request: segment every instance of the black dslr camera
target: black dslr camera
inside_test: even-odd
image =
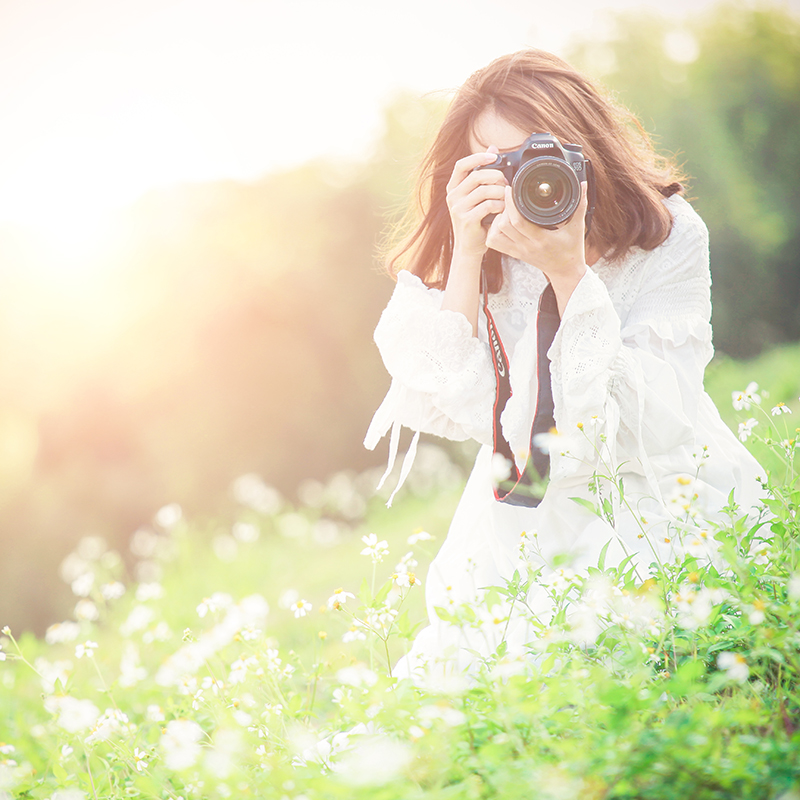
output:
[[[496,169],[502,172],[511,185],[514,203],[522,216],[539,226],[552,229],[572,216],[577,208],[581,197],[581,182],[587,182],[588,203],[585,222],[587,235],[590,228],[595,202],[594,179],[591,162],[583,156],[582,146],[574,144],[561,144],[551,133],[533,133],[517,151],[498,155],[495,162],[480,166],[475,169]]]

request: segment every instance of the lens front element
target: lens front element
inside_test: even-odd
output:
[[[519,169],[514,178],[512,188],[514,202],[521,214],[530,221],[540,225],[555,225],[568,219],[575,211],[579,203],[581,194],[580,184],[572,167],[563,160],[551,157],[540,157],[527,162]]]

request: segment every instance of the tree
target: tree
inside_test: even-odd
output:
[[[657,148],[674,153],[692,178],[689,195],[708,225],[711,237],[715,342],[717,348],[737,357],[752,356],[773,343],[800,339],[800,227],[800,194],[797,184],[800,167],[800,22],[782,9],[723,6],[678,28],[653,15],[621,15],[616,18],[616,33],[609,42],[580,42],[571,54],[573,62],[600,76],[655,134]]]

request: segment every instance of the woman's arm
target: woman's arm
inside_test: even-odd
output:
[[[707,232],[704,224],[685,202],[677,198],[670,203],[674,214],[672,233],[664,243],[651,252],[634,252],[629,258],[638,259],[642,280],[623,330],[604,283],[591,270],[582,279],[566,304],[560,327],[549,353],[557,428],[563,436],[552,456],[552,480],[584,481],[598,461],[597,445],[616,466],[623,464],[647,477],[653,496],[660,499],[662,482],[680,472],[691,472],[699,443],[696,425],[697,404],[703,393],[703,372],[712,354],[710,320],[710,280]]]
[[[474,171],[476,167],[490,163],[496,159],[497,147],[491,147],[487,152],[470,155],[457,162],[447,186],[447,203],[450,214],[454,238],[453,253],[442,305],[443,310],[455,311],[464,315],[471,326],[473,336],[477,336],[478,316],[481,287],[481,269],[483,257],[487,250],[487,227],[482,224],[487,215],[501,213],[505,205],[506,180],[501,172],[495,169]]]

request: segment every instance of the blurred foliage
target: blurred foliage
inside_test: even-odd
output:
[[[155,191],[127,210],[118,222],[116,244],[105,252],[92,283],[55,281],[42,272],[43,246],[24,231],[0,227],[0,383],[0,548],[0,621],[40,631],[62,613],[68,598],[54,577],[61,560],[81,536],[101,534],[118,547],[165,503],[177,502],[196,519],[219,514],[230,504],[228,488],[236,476],[253,471],[289,495],[303,478],[323,478],[344,467],[360,469],[382,462],[386,450],[367,454],[360,445],[367,425],[389,382],[370,335],[393,286],[381,272],[379,246],[409,198],[418,161],[443,112],[446,97],[399,95],[386,109],[384,134],[359,164],[316,161],[251,184],[225,182]],[[753,355],[769,344],[800,337],[800,238],[795,221],[798,216],[800,45],[797,22],[782,11],[727,6],[676,31],[654,17],[617,17],[615,38],[575,45],[574,61],[616,89],[656,135],[659,148],[677,151],[693,179],[690,195],[711,229],[716,348],[737,356]]]
[[[441,452],[426,447],[427,485],[416,494],[406,490],[391,513],[374,501],[370,476],[354,475],[326,486],[312,507],[275,504],[268,514],[243,503],[211,528],[163,515],[164,530],[137,533],[131,548],[138,560],[131,575],[101,540],[82,539],[62,572],[80,599],[73,619],[53,624],[41,638],[0,627],[0,797],[33,800],[156,798],[355,800],[686,800],[795,800],[800,786],[800,549],[798,457],[795,441],[773,445],[779,466],[765,483],[769,519],[731,504],[712,520],[690,507],[670,524],[675,560],[642,553],[611,566],[604,555],[584,570],[544,568],[535,536],[525,540],[512,578],[469,597],[456,590],[437,615],[456,629],[439,628],[472,658],[438,662],[449,648],[432,646],[431,670],[412,681],[392,678],[390,670],[428,617],[419,580],[456,504],[461,480]],[[333,536],[320,523],[361,495],[366,516]],[[751,408],[763,422],[789,433],[793,417],[772,417],[768,406]],[[658,525],[642,528],[642,538],[664,535]],[[610,491],[622,493],[618,476],[607,476]],[[514,632],[522,621],[532,638],[527,642]],[[412,530],[423,518],[434,522],[429,531]]]
[[[714,333],[717,348],[737,357],[753,356],[772,344],[800,339],[800,191],[797,178],[800,168],[800,22],[787,11],[767,6],[748,8],[738,4],[725,4],[706,14],[694,16],[683,27],[674,27],[655,15],[618,15],[613,36],[607,41],[588,41],[576,46],[571,59],[618,92],[620,100],[638,115],[661,151],[674,153],[691,178],[689,196],[710,229],[712,270],[714,281]]]

